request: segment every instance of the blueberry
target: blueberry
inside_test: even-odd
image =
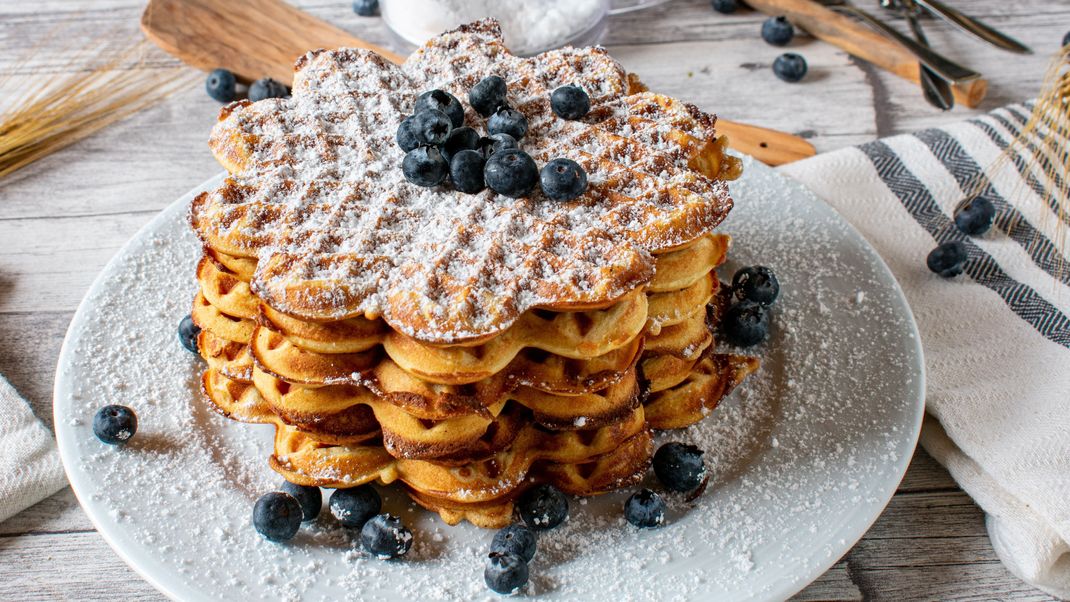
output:
[[[506,133],[500,133],[485,137],[479,138],[478,149],[482,151],[486,159],[503,150],[518,149],[519,146],[515,138]]]
[[[802,80],[805,76],[808,69],[806,61],[802,56],[795,53],[784,53],[776,58],[773,64],[773,71],[778,78],[786,82],[793,83]]]
[[[271,492],[260,497],[254,505],[253,514],[253,524],[257,531],[265,538],[274,542],[282,542],[292,539],[299,529],[303,515],[300,503],[291,495],[281,492]]]
[[[352,6],[355,13],[360,16],[369,17],[377,15],[379,12],[379,0],[354,0]]]
[[[660,482],[670,491],[685,492],[694,490],[701,484],[706,475],[706,470],[703,460],[703,451],[693,445],[676,442],[670,442],[663,445],[655,452],[652,463],[655,474]]]
[[[738,0],[711,0],[711,5],[714,11],[725,14],[734,13],[738,7]]]
[[[138,423],[137,416],[131,408],[119,405],[109,405],[98,410],[93,419],[93,432],[101,442],[111,445],[123,445],[136,434]]]
[[[199,353],[198,342],[198,336],[202,330],[193,321],[190,315],[186,315],[180,322],[178,328],[178,337],[180,342],[184,348],[193,353]]]
[[[209,96],[215,100],[224,103],[228,103],[234,100],[236,95],[236,79],[233,73],[228,70],[222,68],[218,68],[210,72],[206,80],[206,90]]]
[[[551,95],[551,107],[554,113],[563,119],[574,120],[579,119],[586,115],[590,109],[590,99],[588,95],[581,87],[574,85],[565,85],[554,90]]]
[[[463,193],[474,194],[479,192],[486,188],[486,184],[484,180],[484,160],[482,154],[474,150],[462,150],[453,156],[450,165],[450,175],[455,189]]]
[[[422,146],[406,153],[402,165],[404,175],[408,181],[419,186],[428,187],[435,186],[444,180],[449,170],[448,165],[437,148],[430,146]]]
[[[446,140],[452,128],[452,123],[447,115],[442,110],[429,109],[415,113],[413,126],[422,144],[437,146],[443,144]]]
[[[408,152],[420,146],[422,139],[416,127],[416,123],[415,116],[408,116],[399,125],[396,135],[396,142],[403,151]]]
[[[761,36],[763,40],[772,45],[777,46],[785,46],[790,43],[794,35],[794,29],[792,25],[785,16],[771,17],[764,21],[761,28]]]
[[[527,584],[529,577],[529,569],[527,563],[520,557],[515,554],[507,553],[491,553],[488,558],[484,573],[485,584],[494,592],[505,595],[512,594]]]
[[[656,493],[648,489],[642,489],[629,497],[624,505],[624,513],[627,521],[638,528],[646,529],[659,527],[664,523],[666,507],[664,500]]]
[[[505,80],[499,76],[491,75],[478,82],[469,92],[469,105],[484,117],[490,117],[498,108],[506,103],[507,86]]]
[[[526,195],[533,190],[539,178],[537,166],[532,158],[523,151],[516,149],[502,151],[494,154],[488,159],[484,169],[484,176],[486,184],[497,193],[514,198]]]
[[[332,515],[345,527],[356,528],[362,528],[370,519],[381,511],[381,498],[371,485],[363,485],[358,487],[335,490],[330,497],[328,505]]]
[[[943,277],[948,278],[954,277],[962,273],[967,259],[967,247],[962,241],[949,241],[941,244],[931,251],[927,257],[926,263],[929,269]]]
[[[503,553],[515,554],[525,562],[530,562],[536,553],[537,546],[535,533],[523,524],[514,523],[498,531],[493,538],[490,549],[491,553]]]
[[[1070,45],[1070,31],[1068,31],[1064,36],[1062,40],[1062,46],[1064,47],[1068,45]]]
[[[991,201],[983,197],[970,200],[959,207],[955,214],[954,219],[956,226],[967,235],[976,236],[982,235],[991,228],[997,211]]]
[[[415,103],[415,113],[419,113],[427,110],[436,110],[441,111],[447,115],[453,127],[458,128],[462,126],[464,122],[464,110],[458,99],[451,94],[442,90],[436,89],[421,94],[417,99]]]
[[[765,340],[768,334],[769,324],[768,311],[766,307],[750,300],[738,302],[727,310],[721,323],[721,330],[728,343],[741,347],[747,347],[755,345]]]
[[[528,490],[518,499],[518,507],[521,518],[527,526],[535,530],[541,530],[550,529],[557,526],[567,518],[569,506],[567,498],[561,491],[549,484],[543,484]]]
[[[452,130],[440,149],[444,159],[448,162],[452,161],[452,156],[461,150],[472,149],[477,149],[481,138],[479,134],[471,127],[460,127]]]
[[[528,127],[528,123],[526,117],[518,111],[507,106],[503,105],[490,117],[487,123],[487,130],[489,134],[505,133],[511,136],[518,141],[526,134]]]
[[[540,184],[543,192],[549,199],[557,201],[565,201],[574,199],[582,194],[587,188],[587,176],[583,168],[577,162],[564,158],[556,158],[545,164],[540,173]]]
[[[288,96],[288,91],[285,85],[270,78],[257,79],[249,88],[248,93],[248,99],[254,102],[270,98],[283,98]]]
[[[778,297],[780,289],[777,278],[770,268],[763,266],[748,266],[737,271],[734,275],[732,281],[732,291],[735,297],[741,301],[747,300],[767,306],[772,304]]]
[[[301,506],[304,521],[311,521],[318,517],[322,506],[322,493],[319,487],[298,485],[284,480],[280,487],[280,491],[290,495],[296,499]]]
[[[390,514],[379,514],[366,522],[361,530],[361,541],[365,550],[381,559],[387,559],[396,558],[403,555],[410,549],[413,539],[411,531],[402,523],[398,517]]]

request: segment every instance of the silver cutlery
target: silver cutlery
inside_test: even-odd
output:
[[[920,82],[924,96],[930,104],[945,111],[952,109],[955,101],[950,84],[938,76],[926,65],[919,63],[920,75]],[[914,0],[899,0],[903,6],[909,25],[917,41],[922,45],[929,46],[928,40],[921,27],[919,20],[920,9]]]
[[[989,26],[978,19],[969,16],[937,0],[915,0],[917,4],[932,14],[978,39],[1008,51],[1025,54],[1031,54],[1032,50],[1027,46]]]

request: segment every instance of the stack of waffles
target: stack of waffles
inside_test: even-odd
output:
[[[200,328],[204,393],[222,413],[239,421],[273,423],[277,431],[270,465],[291,482],[335,488],[400,481],[416,502],[439,513],[444,520],[497,528],[509,522],[514,498],[535,483],[551,483],[569,494],[590,495],[632,484],[642,477],[652,454],[652,429],[676,428],[697,422],[758,364],[753,359],[714,353],[709,303],[718,295],[715,268],[724,261],[730,238],[713,231],[732,207],[725,181],[739,176],[739,167],[714,132],[714,119],[692,106],[646,91],[600,48],[564,49],[524,59],[508,53],[495,22],[477,22],[436,38],[398,67],[365,50],[314,51],[297,60],[292,98],[230,104],[211,134],[210,147],[230,175],[218,189],[198,196],[191,207],[190,222],[204,244],[192,317]],[[507,79],[509,103],[530,122],[522,147],[540,164],[557,157],[569,157],[584,166],[591,184],[580,198],[566,202],[549,201],[537,191],[522,199],[415,186],[404,179],[394,133],[422,91],[441,88],[464,100],[475,83],[493,73]],[[565,83],[583,86],[592,99],[592,111],[581,121],[560,120],[549,108],[549,92]],[[481,117],[468,108],[465,122],[481,129]]]

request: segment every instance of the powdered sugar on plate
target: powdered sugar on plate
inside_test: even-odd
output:
[[[831,210],[762,165],[748,163],[744,177],[734,188],[738,206],[722,229],[735,235],[731,265],[721,272],[725,280],[738,265],[760,263],[774,268],[784,289],[774,312],[772,340],[751,351],[761,356],[764,367],[699,425],[660,438],[695,442],[705,450],[712,480],[707,492],[692,503],[670,494],[666,526],[641,533],[624,522],[621,507],[629,492],[572,501],[569,521],[541,536],[527,593],[551,599],[780,599],[788,597],[835,562],[872,522],[894,490],[911,456],[922,412],[920,354],[913,322],[890,275],[873,253]],[[326,512],[287,546],[266,542],[251,528],[251,510],[256,497],[276,487],[280,479],[267,467],[271,427],[237,424],[214,414],[199,394],[199,360],[181,348],[176,337],[177,323],[189,310],[197,244],[181,219],[190,196],[164,212],[125,248],[98,279],[72,324],[57,373],[55,428],[73,487],[93,521],[119,554],[165,592],[180,599],[439,600],[496,599],[483,585],[482,570],[492,533],[465,524],[450,528],[390,488],[382,488],[385,509],[400,515],[414,533],[414,546],[405,559],[384,562],[370,557]],[[109,402],[130,405],[139,413],[139,431],[124,449],[102,445],[91,434],[92,413]]]

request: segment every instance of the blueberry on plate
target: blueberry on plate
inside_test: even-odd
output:
[[[518,141],[526,134],[528,127],[528,123],[526,117],[518,111],[507,106],[503,105],[490,117],[487,123],[487,130],[489,134],[505,133],[511,136]]]
[[[568,515],[569,504],[566,496],[554,486],[547,484],[541,484],[527,491],[518,499],[518,509],[523,522],[533,530],[545,530],[555,527],[564,521]]]
[[[253,514],[253,523],[256,530],[265,538],[274,542],[283,542],[292,539],[299,529],[302,521],[303,513],[300,503],[291,495],[281,492],[271,492],[260,497],[254,505]]]
[[[540,184],[543,192],[549,199],[557,201],[565,201],[574,199],[581,195],[586,190],[588,182],[586,173],[582,167],[576,162],[566,158],[556,158],[544,165],[540,172]]]
[[[279,488],[281,492],[288,494],[295,498],[302,507],[303,521],[311,521],[318,517],[322,507],[322,493],[319,487],[298,485],[284,480]]]
[[[703,461],[703,451],[693,445],[676,442],[670,442],[663,445],[655,452],[652,463],[654,472],[659,481],[669,490],[679,492],[685,492],[694,490],[700,485],[706,476],[706,468]]]
[[[380,559],[390,559],[402,556],[410,549],[413,539],[412,532],[402,523],[398,517],[390,514],[379,514],[366,522],[361,530],[361,541],[365,550]]]
[[[527,563],[517,554],[492,552],[488,557],[484,573],[486,586],[496,593],[506,595],[513,594],[526,585],[529,579],[529,569]]]
[[[994,221],[996,210],[992,202],[986,198],[980,197],[967,201],[957,209],[954,218],[955,223],[959,230],[968,235],[975,236],[982,235],[990,229]]]
[[[123,445],[137,432],[138,422],[135,412],[131,408],[120,405],[109,405],[97,410],[93,420],[93,432],[101,442],[111,445]]]
[[[475,194],[485,189],[486,185],[484,178],[484,168],[485,162],[481,153],[474,150],[463,150],[454,155],[450,163],[450,176],[455,189],[464,193]]]
[[[769,324],[768,309],[764,306],[749,300],[738,302],[726,311],[721,323],[721,331],[728,343],[741,347],[750,347],[763,341],[768,335]]]
[[[354,488],[337,489],[331,494],[328,505],[332,515],[345,527],[354,528],[361,528],[373,517],[381,511],[381,498],[371,485],[362,485]]]
[[[574,120],[584,117],[590,111],[590,99],[588,95],[581,87],[574,85],[567,85],[556,88],[551,95],[551,107],[554,113],[563,119]]]
[[[808,67],[806,61],[802,56],[795,53],[784,53],[776,58],[773,64],[773,70],[775,75],[780,79],[786,82],[793,83],[797,82],[803,79],[808,71]]]
[[[405,154],[402,165],[403,173],[408,181],[419,186],[426,187],[435,186],[444,180],[449,171],[449,167],[438,148],[431,146],[421,146]]]
[[[453,155],[462,150],[470,149],[472,150],[477,149],[481,138],[479,134],[471,127],[461,127],[451,130],[446,139],[440,149],[444,159],[449,163],[452,159]]]
[[[960,241],[950,241],[941,244],[930,252],[926,261],[928,268],[942,277],[949,278],[954,277],[962,273],[968,256],[966,245]]]
[[[794,35],[794,28],[785,16],[771,17],[764,21],[761,28],[761,36],[763,40],[772,45],[777,46],[785,46],[790,43]]]
[[[520,148],[517,142],[511,135],[504,133],[499,133],[489,136],[480,138],[478,145],[478,149],[482,151],[486,159],[501,151]]]
[[[180,322],[178,328],[178,338],[183,347],[192,353],[199,353],[198,344],[198,336],[202,330],[194,323],[191,316],[187,314]]]
[[[765,305],[771,305],[778,297],[780,290],[778,280],[770,268],[763,266],[748,266],[737,271],[734,275],[732,281],[732,291],[735,297],[741,301],[746,300]]]
[[[624,512],[626,520],[631,524],[642,529],[646,529],[660,527],[664,522],[665,517],[666,505],[661,496],[649,489],[642,489],[629,497],[624,504]]]
[[[734,13],[738,7],[738,0],[711,0],[711,5],[714,11],[724,14]]]
[[[464,120],[464,110],[458,99],[451,94],[439,89],[435,89],[421,94],[417,99],[415,103],[415,113],[419,113],[426,110],[436,110],[441,111],[447,115],[451,121],[452,127],[457,128],[462,127]]]
[[[536,553],[537,547],[536,534],[524,524],[515,523],[497,531],[493,538],[490,549],[491,553],[508,553],[517,555],[525,562],[530,562]]]
[[[354,0],[352,6],[355,13],[360,16],[369,17],[377,15],[379,12],[379,0]]]
[[[444,143],[453,127],[449,118],[444,112],[434,109],[427,109],[414,114],[414,127],[422,144],[437,146]]]
[[[417,125],[415,116],[407,116],[399,125],[396,135],[396,142],[403,151],[408,152],[420,146],[422,142],[422,137],[417,129]]]
[[[492,75],[486,77],[475,85],[469,92],[469,105],[484,117],[489,117],[500,107],[506,103],[507,87],[505,80],[497,75]]]
[[[488,159],[484,169],[484,178],[487,185],[496,192],[505,196],[516,198],[526,195],[533,190],[539,178],[537,167],[534,160],[526,153],[517,149],[502,151],[494,154]]]
[[[218,68],[210,72],[206,80],[206,90],[209,96],[215,100],[224,103],[228,103],[234,100],[236,95],[236,78],[233,73],[226,69]]]
[[[283,98],[288,96],[288,91],[285,85],[270,78],[257,79],[249,88],[248,93],[248,99],[254,102],[270,98]]]

